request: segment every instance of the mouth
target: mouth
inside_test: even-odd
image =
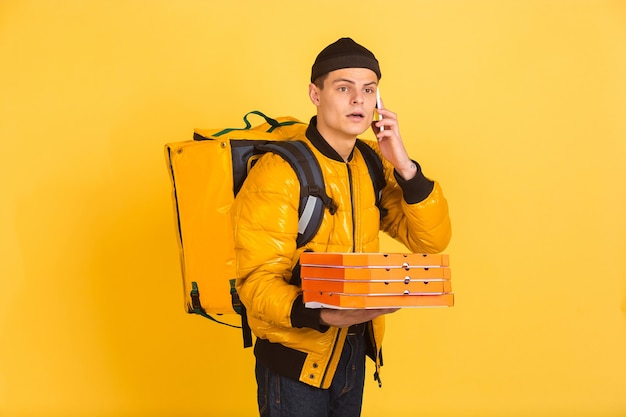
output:
[[[351,119],[362,120],[365,116],[365,114],[360,112],[354,112],[347,115],[347,117]]]

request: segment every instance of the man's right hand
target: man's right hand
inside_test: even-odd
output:
[[[371,309],[331,309],[323,308],[320,313],[320,319],[323,325],[338,327],[342,328],[353,325],[367,322],[379,316],[392,313],[399,310],[399,308]]]

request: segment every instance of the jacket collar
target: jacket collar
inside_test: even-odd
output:
[[[315,148],[319,151],[325,156],[329,158],[340,162],[344,162],[343,158],[333,149],[323,137],[320,133],[317,128],[317,116],[313,116],[308,127],[306,131],[306,136],[311,142]],[[347,161],[351,161],[354,153],[354,148],[353,148]]]

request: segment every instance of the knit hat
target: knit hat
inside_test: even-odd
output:
[[[315,61],[312,67],[311,82],[313,82],[320,76],[338,69],[349,68],[366,68],[371,70],[376,73],[379,80],[381,77],[381,73],[378,62],[373,53],[350,38],[342,38],[329,45],[320,52]]]

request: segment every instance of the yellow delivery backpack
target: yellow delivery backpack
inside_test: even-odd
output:
[[[234,244],[230,208],[249,171],[260,156],[267,152],[273,152],[284,158],[296,172],[301,186],[299,213],[298,247],[304,246],[317,233],[326,208],[333,215],[337,207],[326,193],[321,169],[314,155],[305,143],[296,139],[304,137],[308,125],[292,117],[270,118],[256,110],[244,115],[245,128],[195,129],[193,140],[165,144],[165,157],[172,185],[175,216],[182,272],[185,308],[188,313],[198,314],[222,324],[243,329],[244,346],[251,346],[252,340],[246,318],[245,309],[239,300],[235,288]],[[357,141],[357,145],[366,159],[375,187],[377,202],[384,185],[382,163],[376,153],[362,141]],[[214,317],[235,313],[241,316],[241,326]],[[265,122],[253,127],[248,118],[252,114],[261,116]]]

